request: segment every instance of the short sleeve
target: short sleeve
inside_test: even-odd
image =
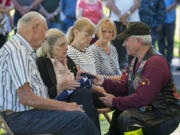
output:
[[[11,53],[10,54],[7,61],[8,65],[8,70],[12,78],[12,83],[13,81],[16,90],[20,87],[24,85],[24,83],[29,82],[30,82],[30,79],[28,74],[28,70],[30,62],[28,62],[28,56],[23,50],[19,49],[16,49],[18,50]]]
[[[76,7],[78,9],[79,8],[83,8],[84,6],[84,2],[82,0],[78,0]]]

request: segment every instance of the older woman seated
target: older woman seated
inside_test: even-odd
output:
[[[57,29],[52,29],[48,30],[46,35],[46,39],[41,47],[41,48],[38,49],[37,53],[39,57],[37,60],[37,65],[44,83],[45,83],[48,88],[48,93],[51,99],[56,97],[63,92],[70,89],[72,90],[77,89],[70,95],[69,95],[67,99],[64,100],[67,102],[78,102],[76,103],[82,105],[85,112],[89,117],[96,125],[96,126],[100,129],[97,111],[96,110],[93,104],[92,96],[91,95],[90,91],[86,88],[79,88],[81,84],[77,81],[76,81],[74,76],[76,76],[77,71],[76,67],[74,63],[67,55],[67,41],[64,34],[60,31]]]

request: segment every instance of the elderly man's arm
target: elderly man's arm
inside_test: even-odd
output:
[[[47,99],[37,96],[34,94],[33,94],[31,89],[28,83],[25,83],[24,85],[19,88],[18,87],[17,94],[18,96],[21,104],[28,106],[29,106],[39,109],[55,110],[60,111],[80,111],[84,112],[83,111],[76,103],[69,103],[57,101],[58,100]]]

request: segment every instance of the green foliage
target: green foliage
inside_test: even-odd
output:
[[[103,114],[100,114],[100,118],[99,116],[100,121],[101,133],[102,135],[108,132],[109,127],[110,125],[106,119],[105,118]],[[112,112],[107,113],[109,114],[110,118],[112,118]]]

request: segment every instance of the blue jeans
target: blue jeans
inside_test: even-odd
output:
[[[161,31],[160,32],[160,38],[158,42],[158,45],[160,53],[164,55],[166,58],[169,64],[171,64],[171,61],[173,57],[174,40],[175,24],[175,22],[171,22],[173,23],[167,23],[169,24],[166,23],[164,24]]]
[[[76,111],[72,112],[67,112],[63,111],[61,112],[57,111],[39,110],[34,109],[32,110],[21,112],[15,112],[9,115],[5,115],[5,119],[7,123],[13,132],[17,135],[37,134],[42,134],[46,133],[64,135],[98,135],[100,134],[95,126],[92,122],[92,121],[88,119],[87,115],[85,113]]]

